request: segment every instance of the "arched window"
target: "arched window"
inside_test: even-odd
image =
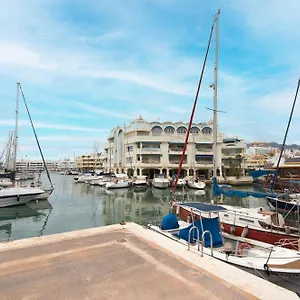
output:
[[[178,126],[177,133],[180,134],[186,134],[187,130],[184,126],[180,126],[179,128]]]
[[[165,133],[168,134],[174,134],[175,130],[174,127],[170,126],[167,126],[164,130]]]
[[[195,127],[193,127],[190,129],[190,133],[194,135],[198,135],[200,132],[199,128]]]
[[[202,133],[206,135],[211,135],[212,133],[212,129],[209,127],[206,127],[202,128]]]
[[[152,131],[152,134],[155,135],[161,135],[162,133],[162,128],[159,126],[154,126],[151,131]]]

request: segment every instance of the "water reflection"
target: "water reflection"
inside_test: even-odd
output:
[[[120,221],[135,222],[144,226],[151,221],[160,220],[170,209],[169,203],[173,198],[171,189],[166,189],[162,190],[149,187],[138,189],[133,188],[127,189],[108,190],[98,186],[92,186],[82,183],[74,184],[72,176],[65,176],[58,174],[52,174],[52,179],[55,185],[55,192],[50,196],[49,201],[32,202],[25,206],[0,209],[0,227],[0,241],[8,238],[17,239],[87,228],[102,226],[122,222]],[[178,189],[175,195],[175,200],[190,202],[210,202],[212,198],[211,189],[208,188],[204,190]],[[249,207],[267,206],[265,199],[243,198],[230,198],[224,197],[224,204],[235,205]]]

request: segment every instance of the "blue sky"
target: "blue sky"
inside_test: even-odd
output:
[[[119,125],[128,124],[140,115],[150,121],[188,121],[213,17],[217,10],[221,8],[220,23],[219,108],[228,112],[219,116],[220,130],[229,135],[239,136],[247,141],[282,141],[298,78],[300,74],[300,34],[299,1],[255,0],[225,0],[221,1],[177,0],[84,0],[29,0],[25,1],[17,0],[6,1],[0,0],[0,97],[1,101],[0,120],[0,150],[4,147],[9,131],[13,129],[15,100],[15,81],[21,81],[46,159],[57,159],[92,152],[96,144],[101,151],[111,128]],[[212,107],[212,91],[209,86],[213,79],[214,43],[211,50],[194,120],[200,122],[211,120],[212,114],[204,107]],[[20,149],[18,158],[39,157],[38,152],[23,104],[20,104]],[[300,105],[297,106],[287,143],[300,143],[300,138],[297,131],[300,124]]]

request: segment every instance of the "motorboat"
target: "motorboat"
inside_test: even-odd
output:
[[[176,188],[183,188],[186,184],[186,183],[185,179],[181,178],[178,178],[177,185],[176,183]],[[175,183],[175,179],[172,184],[173,187]]]
[[[155,173],[154,178],[152,182],[152,186],[156,188],[165,189],[169,187],[170,183],[170,182],[166,175],[164,174],[156,174]]]
[[[186,181],[186,183],[189,188],[196,189],[200,190],[205,188],[206,185],[204,181],[199,180],[195,178],[191,179],[190,179]]]
[[[14,184],[13,183],[10,179],[6,178],[8,179],[0,179],[0,187],[10,187]]]
[[[80,175],[76,181],[75,179],[75,182],[80,183],[84,183],[88,181],[93,179],[93,178],[92,174],[88,173],[85,174],[84,173],[81,177]]]
[[[116,177],[114,178],[110,181],[105,184],[106,189],[113,189],[126,188],[130,187],[131,183],[128,179],[128,178],[126,174],[116,174]]]
[[[27,203],[33,200],[37,197],[45,193],[46,192],[42,189],[34,187],[11,187],[0,190],[0,207],[4,207],[22,205]]]
[[[232,235],[221,231],[221,223],[219,217],[219,213],[225,209],[221,206],[208,204],[197,204],[197,208],[194,207],[190,221],[192,222],[178,221],[174,214],[170,214],[164,217],[160,226],[149,224],[148,228],[175,241],[187,245],[187,251],[197,252],[200,256],[207,255],[238,267],[251,273],[267,279],[272,282],[279,285],[284,284],[286,288],[294,289],[299,284],[300,266],[300,259],[299,252],[281,247],[243,237]],[[197,219],[193,219],[193,212],[197,212],[200,217]]]
[[[281,213],[266,211],[263,207],[255,208],[244,208],[225,205],[218,205],[223,209],[218,212],[222,226],[223,231],[237,236],[241,236],[279,246],[296,250],[300,250],[299,247],[298,242],[300,238],[300,232],[298,228],[287,226]],[[195,219],[201,218],[197,210],[198,203],[193,202],[187,203],[177,203],[179,202],[173,204],[173,210],[178,215],[181,220],[188,221],[191,217],[192,212]]]
[[[148,186],[147,177],[146,175],[140,175],[138,176],[137,176],[135,180],[134,180],[132,184],[133,184],[134,187],[146,187]]]

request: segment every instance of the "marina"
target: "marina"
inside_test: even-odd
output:
[[[131,5],[114,7],[81,7],[77,4],[62,13],[54,3],[41,10],[49,12],[51,21],[29,35],[41,37],[34,42],[4,48],[4,56],[14,69],[19,63],[30,70],[25,77],[19,72],[3,71],[8,75],[19,74],[22,84],[16,79],[16,94],[7,83],[7,108],[0,110],[1,124],[9,138],[0,138],[0,299],[296,299],[300,297],[300,145],[291,129],[292,121],[297,122],[296,104],[300,87],[299,77],[293,99],[296,69],[290,74],[273,79],[288,69],[282,62],[266,59],[272,56],[270,49],[264,48],[264,57],[252,48],[256,43],[245,17],[240,17],[241,9],[224,8],[220,22],[220,9],[205,8],[206,14],[194,16],[194,8],[186,11],[185,22],[179,21],[185,7],[162,7],[162,3]],[[65,32],[70,39],[53,40],[53,32]],[[22,33],[31,32],[37,19],[29,17],[30,22]],[[282,138],[281,128],[285,128],[282,143],[258,141]],[[114,14],[118,17],[111,23],[112,31],[105,31]],[[160,15],[164,21],[151,35],[151,29],[161,22]],[[259,32],[272,27],[259,24]],[[19,62],[7,53],[18,54]],[[48,35],[44,28],[55,28]],[[267,95],[262,88],[260,81],[266,85]],[[203,60],[199,71],[199,53]],[[260,63],[254,63],[257,56],[261,56]],[[48,40],[52,40],[52,49],[47,46]],[[45,44],[41,47],[36,46],[39,40]],[[149,17],[152,10],[159,14]],[[58,53],[58,43],[64,52]],[[34,83],[33,76],[42,80]],[[40,70],[36,75],[31,68]],[[74,27],[65,30],[72,22]]]
[[[0,240],[3,241],[9,238],[15,240],[68,231],[108,225],[113,224],[117,224],[124,220],[127,222],[134,222],[141,225],[146,225],[151,221],[160,221],[164,214],[168,213],[170,209],[169,203],[172,198],[172,192],[171,188],[165,189],[156,189],[152,187],[140,188],[132,187],[124,189],[108,190],[104,187],[91,185],[84,183],[74,183],[73,175],[62,175],[58,173],[50,173],[55,189],[48,199],[48,201],[30,202],[26,205],[0,209],[0,224],[12,224],[10,231],[0,230]],[[185,201],[201,201],[209,203],[211,199],[211,188],[203,190],[186,189],[183,194],[182,189],[178,189],[178,197],[184,196]],[[245,207],[249,207],[263,206],[268,208],[266,199],[237,199],[225,198],[225,203],[232,205],[240,205]],[[47,180],[44,172],[42,175],[42,181]]]

